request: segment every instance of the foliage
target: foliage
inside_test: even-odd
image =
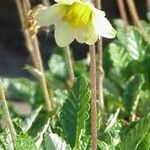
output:
[[[48,70],[44,73],[48,81],[47,86],[51,88],[54,102],[55,104],[55,108],[52,112],[48,112],[44,103],[44,96],[42,88],[37,79],[17,78],[3,78],[3,82],[10,112],[17,133],[16,144],[14,149],[9,129],[6,125],[5,118],[3,111],[0,108],[0,150],[25,150],[23,149],[32,150],[90,150],[91,148],[90,99],[89,63],[89,59],[88,57],[83,60],[77,61],[73,61],[73,65],[75,74],[75,80],[74,85],[70,90],[67,85],[68,81],[68,69],[65,61],[64,50],[60,48],[56,48],[56,51],[52,55],[48,63]],[[122,20],[114,20],[114,24],[118,33],[117,38],[109,43],[104,49],[103,66],[105,71],[104,86],[105,111],[107,122],[106,129],[101,124],[101,119],[98,113],[98,140],[97,144],[99,150],[126,150],[130,149],[135,150],[150,150],[150,91],[150,45],[144,37],[139,29],[134,26],[129,25],[125,31]],[[31,109],[28,115],[19,114],[17,110],[12,105],[14,101],[17,103],[23,102],[29,104]],[[144,31],[149,34],[150,32],[150,24],[143,21]],[[28,66],[28,70],[34,74],[36,70],[33,68]]]
[[[80,140],[82,135],[82,131],[85,127],[85,123],[88,118],[89,102],[90,97],[89,96],[89,92],[88,85],[84,78],[83,77],[79,77],[81,78],[75,81],[73,89],[69,92],[69,94],[68,98],[65,102],[62,109],[61,114],[61,119],[60,121],[63,129],[65,133],[66,141],[70,144],[73,149],[74,146],[77,150],[80,144]]]

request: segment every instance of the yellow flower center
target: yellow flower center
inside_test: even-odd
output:
[[[74,3],[70,6],[69,4],[68,9],[64,17],[64,20],[70,24],[74,27],[80,27],[86,25],[87,25],[87,24],[91,18],[92,11],[87,5],[80,3],[76,2]]]

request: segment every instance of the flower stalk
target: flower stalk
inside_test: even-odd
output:
[[[97,54],[98,58],[97,71],[97,83],[98,89],[97,87],[98,100],[99,100],[98,102],[100,110],[102,121],[103,127],[106,127],[106,123],[105,110],[104,102],[103,91],[103,81],[104,77],[103,62],[103,49],[102,44],[103,46],[103,41],[102,37],[100,38],[99,38],[96,44]],[[101,0],[96,0],[95,3],[95,7],[99,9],[101,9]]]
[[[97,74],[97,78],[98,94],[98,100],[99,100],[98,102],[100,110],[102,121],[103,128],[104,127],[106,127],[106,123],[105,110],[104,102],[103,89],[104,72],[103,65],[103,51],[102,44],[103,42],[101,37],[97,42],[96,44],[98,58]]]
[[[96,61],[95,56],[95,46],[94,44],[90,46],[90,72],[91,88],[91,136],[92,150],[97,150],[97,113],[96,98],[97,93],[96,92],[96,63],[95,59]]]
[[[144,28],[141,23],[135,6],[134,0],[127,0],[127,4],[129,8],[130,12],[134,25],[138,27],[140,29],[141,33],[143,36],[146,42],[147,41],[150,45],[150,41],[149,36],[145,31]]]
[[[12,121],[11,118],[8,107],[4,92],[4,91],[1,78],[0,79],[0,101],[2,105],[5,117],[6,122],[10,131],[11,136],[14,147],[15,146],[16,138],[16,132]]]
[[[43,65],[39,48],[38,41],[36,35],[31,35],[31,34],[27,28],[24,33],[28,50],[32,59],[34,67],[39,71],[41,72],[41,75],[39,80],[41,84],[41,86],[43,90],[45,102],[47,107],[48,111],[52,111],[53,107],[54,106],[50,89],[48,89],[48,88],[44,71]],[[24,22],[25,18],[30,10],[30,4],[29,0],[24,1],[16,0],[16,4],[18,9],[19,14],[22,26],[22,29],[26,28],[24,27]]]
[[[124,0],[117,0],[119,10],[120,14],[121,17],[124,23],[124,28],[127,29],[128,24],[127,13],[125,7],[125,5]]]
[[[71,88],[73,84],[74,80],[74,73],[73,69],[72,58],[69,46],[68,46],[64,49],[65,51],[66,62],[69,74],[69,85],[68,83],[69,87],[70,88]]]

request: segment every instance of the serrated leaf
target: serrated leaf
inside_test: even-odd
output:
[[[117,122],[117,118],[119,114],[120,110],[121,109],[117,109],[116,113],[110,117],[110,119],[108,121],[107,126],[105,130],[105,132],[106,132],[111,129],[116,122]]]
[[[144,138],[140,143],[137,150],[149,150],[150,148],[150,133],[147,133]]]
[[[22,127],[24,131],[28,131],[32,125],[36,118],[39,114],[42,108],[42,106],[39,107],[34,110],[33,111],[31,115],[25,119],[23,123],[22,122]]]
[[[34,142],[31,136],[28,135],[22,132],[21,133],[17,135],[16,146],[15,145],[15,150],[37,150]]]
[[[44,150],[70,150],[69,146],[66,144],[66,142],[59,137],[57,136],[59,135],[52,133],[48,133],[50,134],[46,134],[44,137]]]
[[[36,140],[38,139],[40,134],[41,134],[42,131],[45,126],[45,124],[47,124],[48,119],[49,121],[50,113],[45,110],[43,110],[41,109],[40,111],[33,122],[32,123],[31,127],[29,128],[28,133],[30,135]]]
[[[128,51],[130,55],[133,60],[142,60],[145,55],[148,50],[149,52],[149,45],[144,39],[139,30],[135,27],[130,27],[128,28],[127,37],[127,42],[126,46]]]
[[[140,91],[144,82],[143,77],[141,74],[137,74],[137,75],[132,76],[129,81],[125,88],[123,96],[124,102],[124,106],[128,114],[130,114],[136,110],[134,109],[136,109],[139,98]]]
[[[64,58],[60,55],[56,54],[54,54],[50,57],[52,58],[50,59],[48,64],[49,64],[50,73],[56,78],[58,79],[62,79],[66,78],[67,73],[67,69]]]
[[[67,90],[62,90],[58,89],[54,91],[53,96],[53,100],[55,101],[56,105],[62,106],[64,102],[67,98],[68,97],[68,93]]]
[[[44,135],[44,133],[45,135],[49,127],[50,123],[50,119],[48,119],[48,120],[44,127],[43,128],[43,129],[40,133],[38,137],[38,141],[37,139],[36,144],[37,149],[39,149],[40,148],[43,141]]]
[[[140,65],[139,63],[140,66],[145,79],[144,88],[145,88],[149,90],[150,88],[150,71],[149,67],[150,65],[150,58],[148,55]]]
[[[128,53],[126,49],[126,48],[121,45],[119,45],[121,44],[117,42],[115,43],[116,42],[112,43],[109,45],[109,50],[108,48],[110,55],[110,59],[112,60],[113,64],[114,67],[118,69],[126,67],[130,61],[130,58]]]
[[[129,148],[133,150],[136,150],[139,144],[143,139],[147,133],[150,128],[150,115],[146,116],[145,118],[143,118],[139,121],[131,128],[130,129],[126,134],[124,134],[121,140],[121,142],[119,146],[119,149],[122,150],[129,150]]]
[[[101,150],[114,150],[116,149],[112,146],[114,145],[109,145],[103,141],[98,141],[98,146],[100,149]]]
[[[115,59],[112,59],[112,61],[117,62],[119,60],[120,64],[121,65],[123,65],[122,61],[125,60],[125,56],[129,57],[126,60],[124,68],[125,66],[126,68],[126,64],[130,61],[134,61],[133,60],[139,61],[143,60],[145,56],[149,55],[150,54],[146,52],[149,52],[150,46],[148,42],[146,42],[139,29],[133,26],[128,26],[127,30],[124,30],[123,22],[122,21],[117,19],[117,20],[114,21],[115,24],[118,32],[117,37],[119,38],[115,41],[116,45],[116,52],[114,55],[112,51],[110,53],[115,56],[114,58],[117,56],[118,56],[118,58],[118,60]],[[122,57],[119,57],[120,56],[121,56],[120,54],[123,50],[125,51],[124,54],[126,55],[122,55]],[[119,50],[120,48],[121,52]],[[123,60],[120,59],[123,58]],[[119,65],[118,62],[117,64]]]
[[[33,99],[35,91],[35,87],[37,86],[35,82],[24,78],[19,78],[17,79],[3,79],[4,86],[7,92],[6,91],[7,96],[18,100],[22,100],[27,101],[27,100],[32,103],[33,103],[34,99]]]
[[[11,136],[10,132],[8,128],[4,129],[4,130],[0,135],[0,144],[2,148],[1,150],[14,150],[14,146],[13,145]]]
[[[68,98],[65,102],[62,109],[61,114],[61,125],[65,134],[65,138],[68,144],[69,143],[73,149],[73,147],[78,148],[79,146],[79,145],[82,133],[82,128],[83,130],[85,126],[85,122],[88,118],[89,104],[90,95],[89,97],[89,91],[88,84],[86,81],[84,77],[80,77],[75,81],[73,89],[69,92],[69,94]]]

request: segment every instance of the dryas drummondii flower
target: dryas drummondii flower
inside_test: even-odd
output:
[[[49,7],[38,12],[36,16],[37,23],[42,26],[53,25],[54,23],[55,27],[55,32],[54,34],[56,42],[60,47],[64,47],[68,45],[75,39],[79,42],[81,43],[85,43],[90,45],[95,43],[100,36],[108,38],[114,38],[116,34],[116,32],[113,28],[110,23],[106,18],[105,16],[105,12],[102,11],[95,8],[91,2],[86,0],[83,1],[79,0],[55,0],[57,3]]]

